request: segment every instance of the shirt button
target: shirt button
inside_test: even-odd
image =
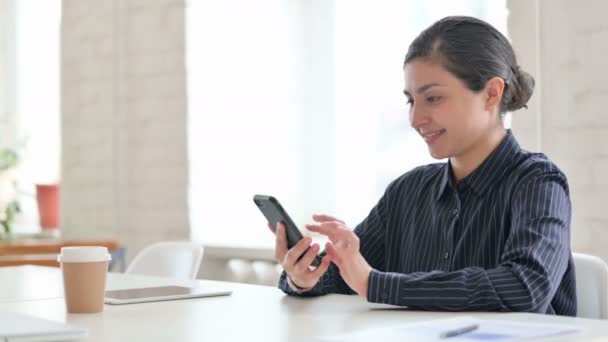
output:
[[[447,252],[445,252],[444,256],[444,260],[445,258],[447,260],[449,257],[449,253]]]
[[[454,209],[452,212],[453,217],[454,216],[457,216],[459,211],[458,209]]]

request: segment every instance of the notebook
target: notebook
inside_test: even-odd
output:
[[[0,341],[7,342],[27,342],[66,341],[84,339],[88,334],[86,329],[68,325],[58,322],[42,319],[32,316],[9,312],[0,312]]]

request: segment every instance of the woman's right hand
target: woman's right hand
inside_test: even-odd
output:
[[[305,237],[289,250],[286,236],[285,227],[282,223],[278,223],[274,232],[276,237],[275,252],[275,258],[282,266],[294,285],[303,289],[308,289],[314,287],[317,283],[322,275],[326,272],[330,264],[331,260],[330,255],[325,255],[317,268],[314,268],[310,265],[318,253],[320,248],[318,244],[311,244],[312,241],[310,237]],[[269,228],[273,230],[271,225],[269,223]]]

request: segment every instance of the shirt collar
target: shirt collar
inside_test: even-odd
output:
[[[480,195],[484,194],[491,185],[498,179],[502,179],[505,174],[510,171],[508,165],[512,164],[521,148],[513,135],[511,130],[507,130],[507,134],[490,155],[471,173],[460,181],[458,185],[463,184],[471,188],[476,193]],[[436,200],[438,200],[448,187],[456,192],[456,185],[453,180],[451,163],[449,161],[444,165],[439,185],[439,189]]]

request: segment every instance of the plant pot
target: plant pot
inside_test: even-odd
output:
[[[59,228],[59,184],[36,184],[36,194],[40,220],[40,225],[42,229],[55,229]]]

